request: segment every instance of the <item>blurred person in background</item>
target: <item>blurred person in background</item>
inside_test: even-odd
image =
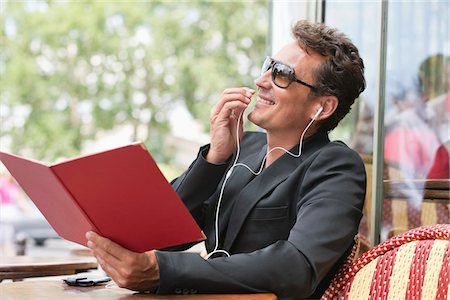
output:
[[[398,113],[387,126],[385,141],[385,158],[389,173],[389,179],[430,179],[449,178],[449,131],[450,125],[449,70],[450,62],[449,58],[441,54],[429,56],[420,64],[418,75],[418,87],[417,92],[410,91],[403,93],[404,98],[396,101],[401,108]]]
[[[438,54],[431,56],[423,62],[420,68],[420,74],[421,82],[424,82],[423,87],[423,94],[428,95],[427,106],[427,117],[431,127],[436,133],[440,144],[435,153],[432,165],[428,173],[427,178],[432,179],[441,179],[450,178],[450,163],[449,159],[450,147],[450,57]]]
[[[388,239],[399,232],[431,223],[450,223],[450,204],[442,202],[435,203],[434,208],[430,213],[424,206],[424,194],[426,179],[450,179],[450,165],[449,158],[450,140],[449,136],[450,126],[449,68],[450,64],[449,57],[439,54],[427,57],[419,66],[417,85],[416,89],[404,91],[393,103],[397,103],[398,112],[386,126],[385,145],[385,179],[396,180],[402,180],[405,186],[403,198],[407,200],[405,214],[407,218],[407,223],[398,228],[393,228],[393,218],[402,219],[391,210],[390,201],[383,201],[385,215],[382,219],[384,231],[383,239]]]
[[[14,242],[15,240],[15,232],[14,223],[27,216],[30,211],[30,207],[23,198],[18,186],[12,177],[8,174],[4,174],[0,173],[0,241],[2,253],[6,255],[11,255],[15,254]]]

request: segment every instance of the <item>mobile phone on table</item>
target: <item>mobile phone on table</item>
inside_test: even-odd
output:
[[[63,280],[67,285],[72,286],[79,286],[86,287],[98,285],[111,281],[111,278],[107,276],[83,276],[79,277],[72,277],[64,279]]]

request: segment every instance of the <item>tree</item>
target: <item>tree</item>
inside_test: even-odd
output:
[[[1,121],[0,142],[10,141],[11,152],[49,160],[77,155],[88,142],[99,139],[104,132],[114,132],[123,127],[131,128],[130,141],[143,140],[159,161],[169,160],[170,152],[163,144],[164,138],[170,131],[168,115],[175,104],[182,104],[208,128],[210,109],[224,88],[231,86],[249,86],[258,74],[265,50],[265,38],[267,30],[267,5],[264,1],[242,2],[216,2],[200,1],[179,3],[160,1],[130,3],[123,1],[56,2],[52,1],[11,1],[4,4],[1,16],[2,28],[0,43],[0,113]]]

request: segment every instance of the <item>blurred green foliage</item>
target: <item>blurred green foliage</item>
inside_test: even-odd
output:
[[[78,155],[87,142],[99,139],[101,135],[125,126],[132,126],[130,141],[143,140],[159,162],[169,162],[171,151],[164,146],[164,138],[170,132],[169,113],[177,103],[184,105],[195,118],[200,120],[208,131],[210,109],[219,98],[223,89],[233,86],[252,86],[265,54],[268,25],[268,7],[266,1],[192,1],[186,2],[150,1],[4,1],[1,6],[0,59],[0,116],[1,120],[0,141],[7,141],[13,153],[29,155],[37,159],[51,160]]]

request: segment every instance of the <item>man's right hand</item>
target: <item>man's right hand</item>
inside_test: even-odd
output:
[[[243,133],[243,118],[240,119],[240,124],[237,123],[240,115],[248,106],[255,91],[249,88],[242,87],[240,88],[231,88],[224,90],[224,91],[220,100],[213,109],[211,115],[211,129],[210,133],[211,137],[211,145],[208,153],[206,157],[207,161],[214,164],[219,164],[225,162],[232,154],[236,147],[236,134],[238,134],[240,139]],[[239,132],[237,132],[237,126],[239,126]]]

